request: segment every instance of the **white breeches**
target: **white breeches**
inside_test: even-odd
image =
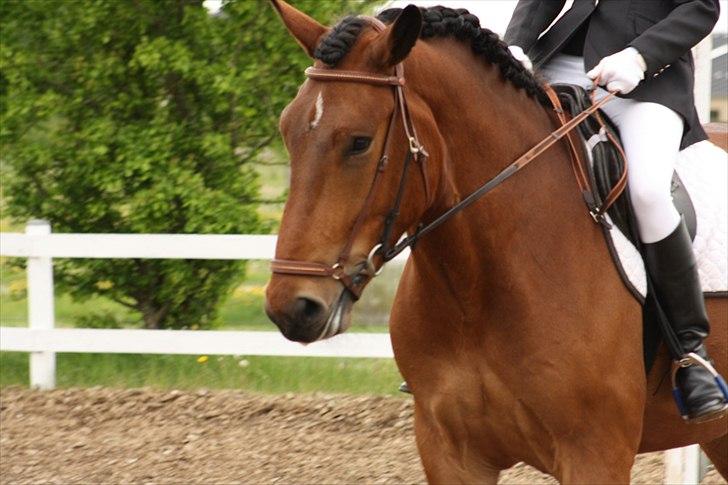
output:
[[[628,163],[628,177],[629,191],[636,215],[641,239],[645,243],[657,242],[671,234],[680,222],[680,216],[673,203],[671,195],[671,180],[683,132],[683,122],[680,116],[671,109],[659,104],[615,97],[601,108],[618,127]],[[593,82],[586,76],[582,57],[559,54],[541,69],[541,74],[551,83],[569,83],[588,88]],[[604,97],[608,92],[600,88],[596,98]]]

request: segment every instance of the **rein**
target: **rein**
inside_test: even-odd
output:
[[[381,154],[373,180],[363,206],[353,226],[348,240],[334,265],[305,261],[273,259],[270,267],[273,273],[307,276],[331,277],[341,282],[354,299],[358,300],[366,284],[380,272],[384,265],[408,247],[414,247],[417,240],[430,232],[498,186],[525,167],[554,144],[565,136],[569,143],[573,171],[585,202],[594,221],[607,227],[608,223],[604,217],[610,206],[615,202],[626,186],[626,166],[618,182],[599,207],[579,157],[578,142],[574,140],[572,131],[588,117],[594,115],[599,123],[605,125],[597,110],[614,97],[616,93],[610,93],[599,101],[595,100],[596,88],[592,93],[593,105],[568,121],[557,95],[548,84],[544,88],[562,125],[492,178],[428,224],[420,224],[413,234],[402,239],[392,247],[389,241],[394,224],[398,216],[411,161],[419,164],[424,183],[427,202],[431,196],[426,173],[427,152],[418,139],[409,111],[404,91],[405,81],[403,64],[395,65],[395,75],[382,75],[365,72],[325,69],[310,67],[305,70],[306,77],[321,82],[350,82],[393,87],[395,105],[389,123]],[[346,268],[355,238],[370,210],[381,176],[388,164],[388,156],[391,136],[399,112],[408,145],[408,151],[404,161],[398,190],[393,204],[385,219],[383,231],[379,241],[370,251],[366,261],[357,263],[358,269],[353,273],[347,273]],[[624,157],[623,149],[607,130],[609,139]],[[378,254],[382,261],[378,269],[374,263],[374,259]]]
[[[417,230],[414,234],[403,239],[384,255],[384,261],[388,262],[409,246],[413,246],[418,239],[433,230],[492,190],[522,169],[563,137],[568,134],[589,116],[597,114],[600,125],[604,126],[603,119],[595,112],[614,97],[616,93],[610,93],[599,101],[595,101],[592,93],[593,104],[578,115],[567,121],[557,95],[550,86],[543,86],[562,124],[560,128],[551,133],[491,179],[431,222]],[[601,206],[597,206],[596,200],[589,186],[587,177],[578,161],[578,152],[571,137],[567,137],[569,143],[575,175],[581,191],[593,219],[599,224],[608,224],[604,216],[607,211],[621,194],[626,186],[626,169],[622,174],[619,181],[611,191]],[[625,159],[622,147],[607,130],[609,139],[617,148]]]

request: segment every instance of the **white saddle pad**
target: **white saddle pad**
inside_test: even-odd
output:
[[[676,166],[677,173],[690,194],[697,215],[697,226],[696,235],[693,245],[699,265],[699,273],[704,293],[728,292],[728,154],[720,148],[708,141],[704,141],[692,145],[680,152]],[[646,279],[644,266],[640,254],[615,225],[610,232],[622,266],[630,282],[643,297],[646,293]]]

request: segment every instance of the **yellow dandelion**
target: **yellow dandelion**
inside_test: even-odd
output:
[[[201,356],[200,356],[196,359],[198,363],[202,364],[206,363],[209,359],[208,356],[204,355],[203,355]]]

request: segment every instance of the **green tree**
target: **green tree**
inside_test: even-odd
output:
[[[31,218],[48,218],[56,232],[147,233],[253,233],[267,230],[257,213],[259,182],[253,165],[262,150],[277,139],[276,122],[281,109],[294,95],[309,61],[287,33],[266,0],[227,2],[220,13],[211,16],[199,0],[75,0],[0,0],[0,99],[3,190],[9,215],[19,221]],[[209,327],[215,321],[217,306],[244,271],[243,262],[158,260],[60,260],[55,269],[59,288],[78,298],[101,294],[139,312],[147,328]],[[325,23],[335,20],[340,14],[363,9],[366,3],[354,0],[337,2],[310,0],[295,3]]]

